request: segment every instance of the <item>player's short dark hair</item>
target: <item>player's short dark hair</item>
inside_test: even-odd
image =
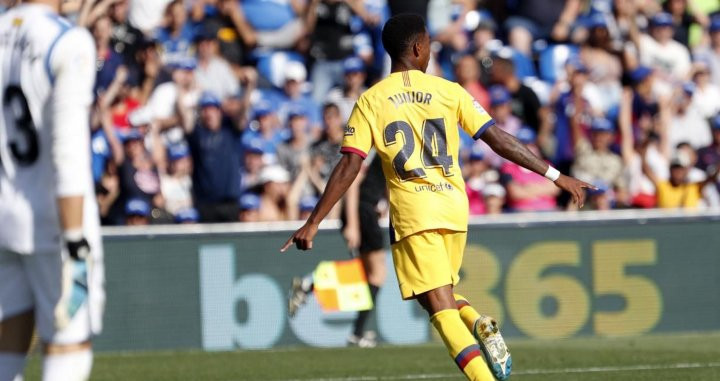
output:
[[[426,33],[425,20],[420,16],[416,14],[403,13],[391,17],[385,24],[382,31],[382,42],[386,51],[390,55],[391,59],[396,60],[406,53],[418,37]]]

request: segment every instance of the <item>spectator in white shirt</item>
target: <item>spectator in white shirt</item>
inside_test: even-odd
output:
[[[650,20],[649,34],[644,34],[639,37],[639,41],[640,59],[642,64],[655,68],[660,78],[666,82],[681,81],[688,79],[691,64],[689,53],[686,47],[673,39],[674,31],[673,19],[671,15],[665,12],[659,12],[653,16]]]

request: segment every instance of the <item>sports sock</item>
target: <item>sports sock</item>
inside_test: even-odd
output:
[[[50,355],[45,355],[43,363],[43,381],[85,381],[89,379],[93,358],[92,350],[87,349],[80,351],[75,351],[67,353]]]
[[[480,318],[480,314],[470,305],[466,298],[458,294],[453,294],[456,301],[457,308],[459,311],[460,316],[463,322],[470,332],[473,332],[475,322]]]
[[[494,378],[490,372],[485,362],[480,348],[476,341],[465,326],[459,315],[459,311],[455,309],[446,309],[438,312],[431,316],[430,321],[442,338],[451,356],[461,370],[467,377],[470,381],[494,381]]]
[[[358,337],[362,337],[365,330],[365,326],[370,313],[374,310],[376,297],[380,287],[373,285],[369,285],[371,297],[373,304],[373,308],[368,310],[359,311],[354,323],[354,335]]]
[[[0,355],[0,381],[22,381],[22,374],[24,369],[26,358],[25,354],[18,353],[2,352]]]

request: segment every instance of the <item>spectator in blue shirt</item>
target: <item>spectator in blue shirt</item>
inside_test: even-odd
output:
[[[240,169],[241,155],[237,142],[241,133],[224,120],[220,107],[221,103],[217,97],[210,93],[203,93],[199,101],[200,114],[198,122],[191,130],[186,132],[193,160],[193,185],[194,203],[199,212],[201,222],[226,222],[237,221],[238,215],[238,199],[240,195]]]
[[[276,112],[271,103],[264,101],[260,101],[254,108],[254,120],[244,134],[242,138],[243,144],[247,144],[252,141],[259,141],[266,155],[268,155],[268,161],[273,161],[277,151],[277,146],[286,140],[289,135],[279,122]]]
[[[321,116],[319,104],[305,92],[307,72],[304,65],[297,61],[288,61],[285,66],[284,73],[284,82],[282,90],[270,90],[265,93],[263,98],[269,103],[277,106],[277,115],[280,119],[280,124],[286,124],[289,111],[298,107],[304,109],[312,127],[319,127],[321,123]]]
[[[174,0],[167,6],[165,14],[167,21],[167,25],[158,29],[155,37],[160,45],[162,51],[161,56],[163,63],[170,64],[192,56],[191,51],[192,44],[195,38],[195,29],[188,21],[188,15],[182,0]]]

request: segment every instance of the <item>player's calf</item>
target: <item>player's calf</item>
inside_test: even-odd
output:
[[[89,340],[76,344],[47,344],[45,347],[45,353],[43,363],[43,381],[85,381],[89,379],[93,358],[91,344]]]

